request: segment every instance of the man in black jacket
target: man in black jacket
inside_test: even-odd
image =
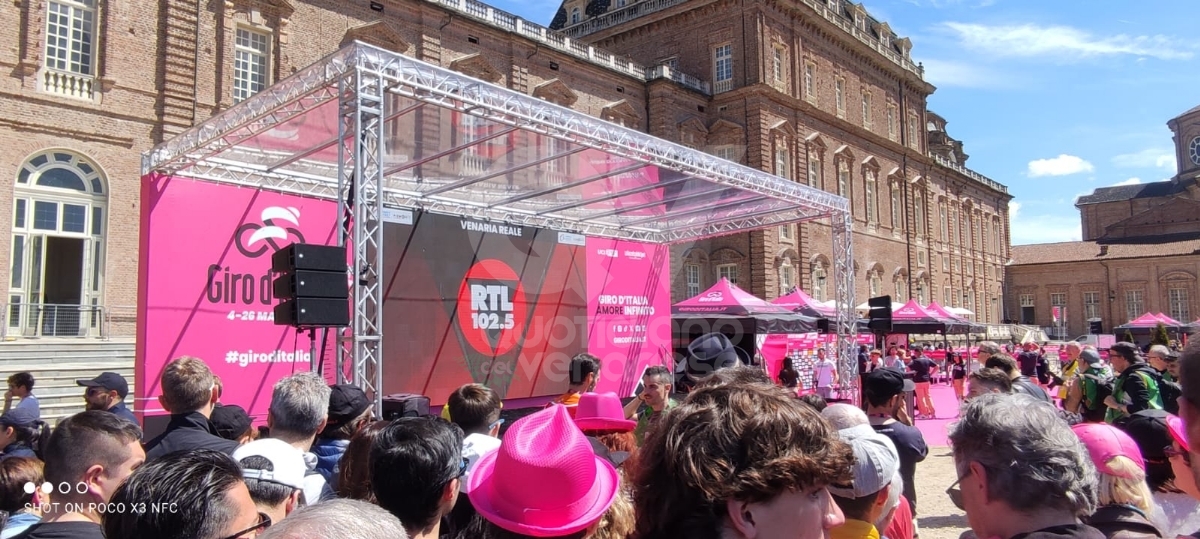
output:
[[[236,441],[220,438],[209,419],[218,397],[215,379],[210,369],[202,360],[191,357],[181,357],[168,364],[161,375],[160,384],[163,393],[159,398],[160,405],[171,413],[170,421],[165,431],[145,445],[146,459],[150,461],[175,451],[191,449],[211,449],[231,455],[238,446]]]
[[[990,355],[985,362],[985,367],[992,368],[997,368],[1005,372],[1010,376],[1012,383],[1012,389],[1013,393],[1020,393],[1029,395],[1039,400],[1050,402],[1051,400],[1047,392],[1031,380],[1026,376],[1022,375],[1017,366],[1017,361],[1010,356],[1002,353],[998,354]]]
[[[1146,409],[1161,409],[1163,406],[1156,381],[1157,377],[1156,371],[1142,359],[1136,346],[1131,343],[1121,342],[1113,345],[1109,351],[1109,360],[1115,371],[1119,373],[1113,384],[1113,393],[1103,401],[1109,409],[1105,418],[1106,422],[1112,424],[1119,422],[1137,412]]]

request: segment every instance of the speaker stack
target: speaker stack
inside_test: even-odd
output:
[[[350,321],[347,249],[342,247],[306,244],[294,244],[278,251],[272,257],[272,270],[280,275],[273,282],[273,294],[282,301],[274,307],[274,324],[303,328],[348,326]]]

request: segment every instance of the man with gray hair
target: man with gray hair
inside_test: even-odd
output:
[[[983,341],[978,344],[977,359],[980,364],[985,363],[990,356],[1004,353],[1000,346],[996,343],[991,341]]]
[[[286,519],[268,528],[260,535],[258,539],[408,539],[408,535],[397,518],[380,507],[363,501],[344,499],[336,499],[314,506],[304,507],[294,512]]]
[[[1079,522],[1097,508],[1098,474],[1087,451],[1053,406],[1027,395],[990,393],[974,398],[962,407],[959,420],[950,427],[949,435],[958,479],[947,491],[953,503],[966,512],[968,522],[976,537],[1039,539],[1061,538],[1104,539],[1102,532]]]
[[[304,483],[304,492],[307,503],[312,504],[322,499],[331,497],[332,493],[323,477],[315,470],[318,459],[310,450],[315,438],[326,427],[331,390],[321,375],[311,372],[301,372],[281,379],[274,386],[268,417],[270,437],[284,441],[302,453],[308,470]]]

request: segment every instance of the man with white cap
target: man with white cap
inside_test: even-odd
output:
[[[243,471],[243,477],[252,498],[259,511],[270,516],[272,522],[278,522],[305,503],[303,490],[307,467],[302,453],[286,442],[276,439],[260,439],[241,446],[233,453],[233,459],[239,463]]]

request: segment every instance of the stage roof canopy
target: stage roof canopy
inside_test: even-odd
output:
[[[383,206],[412,208],[597,236],[663,243],[677,242],[798,221],[828,217],[845,220],[849,205],[844,198],[732,162],[527,95],[361,43],[354,43],[166,142],[144,155],[143,172],[175,175],[342,200],[353,190],[339,185],[339,163],[354,163],[354,133],[379,128],[378,147],[369,150],[377,164],[363,158],[340,177],[378,180]],[[362,125],[360,115],[345,113],[362,100],[362,84],[374,84],[384,98],[377,103],[382,126]],[[612,117],[644,115],[623,101],[605,107]],[[563,89],[543,88],[539,95],[551,95]]]

